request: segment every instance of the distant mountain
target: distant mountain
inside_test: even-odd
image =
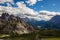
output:
[[[47,21],[43,20],[38,21],[33,19],[29,20],[31,19],[26,18],[22,19],[28,23],[29,24],[34,26],[32,27],[38,28],[36,29],[45,28],[47,25]]]
[[[56,15],[49,20],[50,21],[41,20],[39,21],[32,19],[27,18],[23,20],[30,24],[34,26],[36,28],[40,28],[38,29],[44,28],[51,29],[60,30],[60,15]]]
[[[34,28],[30,25],[23,21],[24,20],[19,17],[12,15],[7,14],[9,13],[3,13],[0,17],[0,33],[13,34],[13,35],[18,34],[22,34],[29,33],[34,31]]]
[[[50,19],[48,23],[49,24],[49,28],[52,29],[60,29],[60,15],[57,15],[52,18],[51,17],[51,21]]]

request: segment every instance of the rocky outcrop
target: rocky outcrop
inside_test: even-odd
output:
[[[30,25],[29,25],[25,22],[19,17],[13,16],[15,15],[10,15],[7,13],[3,13],[0,18],[0,33],[11,34],[21,34],[30,33],[34,31],[34,28]]]

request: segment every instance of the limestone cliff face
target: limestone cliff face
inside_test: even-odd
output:
[[[13,34],[21,34],[30,33],[34,31],[34,28],[30,25],[29,25],[25,22],[19,17],[13,16],[14,15],[10,15],[7,13],[3,13],[0,18],[0,33]]]

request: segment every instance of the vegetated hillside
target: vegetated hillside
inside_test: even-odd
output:
[[[29,25],[25,22],[19,17],[13,16],[15,15],[10,15],[7,13],[3,13],[0,17],[0,33],[13,35],[19,34],[23,34],[30,33],[34,31],[34,28],[30,25]]]

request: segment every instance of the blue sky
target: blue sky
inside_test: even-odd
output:
[[[27,6],[28,7],[36,11],[47,10],[47,11],[51,11],[60,12],[60,0],[44,0],[36,2],[33,6],[30,5],[26,3],[26,0],[13,0],[15,4],[16,2],[18,2],[23,1]],[[1,5],[6,6],[6,3],[2,4],[0,4],[0,7]],[[16,4],[11,6],[16,7]]]
[[[27,3],[26,5],[31,8],[37,11],[43,10],[54,11],[60,12],[60,0],[42,0],[44,1],[39,1],[35,4],[33,6],[29,6]],[[22,1],[26,2],[24,1],[26,0],[15,0],[15,2]]]
[[[43,0],[45,1],[37,2],[38,3],[34,5],[34,8],[37,8],[35,10],[39,11],[42,10],[54,11],[56,11],[60,12],[60,0]],[[41,8],[41,6],[42,6],[42,7]]]

